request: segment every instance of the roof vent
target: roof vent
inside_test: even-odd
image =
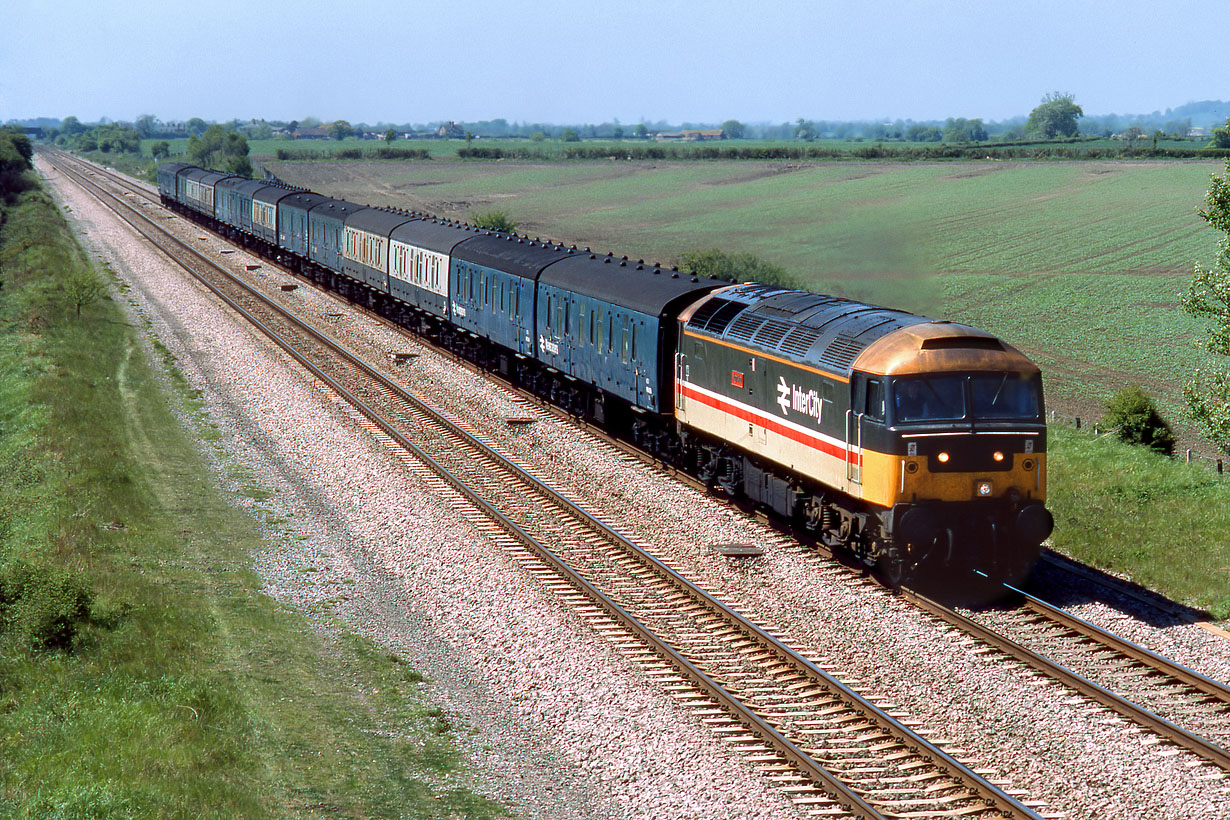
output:
[[[673,272],[675,273],[672,273],[672,278],[676,279],[679,278],[679,274],[677,272]]]
[[[592,260],[596,259],[596,255],[592,254],[590,254],[589,258]]]

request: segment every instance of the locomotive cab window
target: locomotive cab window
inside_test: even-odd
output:
[[[885,411],[886,407],[884,383],[880,380],[868,380],[866,394],[866,415],[872,420],[881,422],[885,421]]]

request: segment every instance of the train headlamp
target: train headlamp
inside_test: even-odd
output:
[[[993,490],[992,482],[987,481],[978,482],[976,486],[976,492],[979,497],[991,497]]]
[[[1004,461],[1005,456],[1003,452],[999,451],[993,452],[993,461],[1000,462]]]
[[[950,458],[949,454],[946,452],[940,452],[937,456],[937,460],[941,463],[947,463]]]

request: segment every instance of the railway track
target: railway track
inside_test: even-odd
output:
[[[330,340],[161,229],[156,222],[54,157],[56,164],[154,243],[180,262],[228,304],[265,333],[366,419],[378,436],[398,447],[416,472],[468,510],[470,517],[547,585],[558,590],[619,647],[639,661],[677,697],[777,783],[807,814],[862,817],[1040,817],[1033,809],[914,732],[761,626],[689,581],[500,454],[466,428],[443,417]]]
[[[1014,590],[999,608],[988,608],[976,614],[961,613],[908,589],[902,595],[926,612],[966,632],[982,644],[1053,679],[1156,734],[1160,738],[1230,772],[1230,687],[1181,665],[1022,591]]]

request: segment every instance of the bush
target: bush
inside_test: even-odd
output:
[[[15,561],[0,572],[0,631],[16,635],[19,641],[34,650],[67,649],[75,645],[80,627],[88,622],[92,596],[82,583],[65,569],[49,565]]]
[[[790,288],[801,289],[800,283],[784,268],[760,258],[750,253],[730,253],[716,248],[705,251],[690,251],[683,254],[680,259],[680,266],[701,276],[715,276],[722,279],[730,279],[742,282],[753,282]]]
[[[1120,439],[1128,443],[1142,445],[1167,455],[1173,455],[1175,438],[1171,427],[1159,414],[1153,402],[1140,386],[1134,385],[1119,392],[1106,403],[1105,425],[1113,428]]]
[[[476,227],[510,233],[514,233],[518,225],[510,216],[507,211],[499,210],[494,210],[473,215],[473,222]]]

